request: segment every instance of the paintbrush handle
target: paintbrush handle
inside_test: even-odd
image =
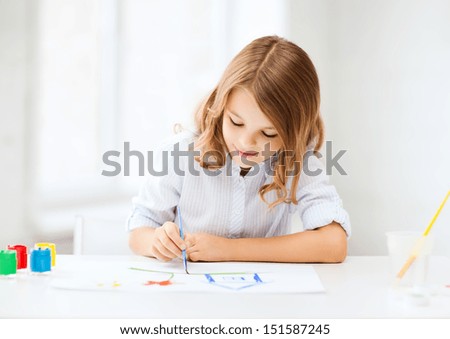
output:
[[[400,280],[408,270],[415,260],[420,254],[421,252],[426,239],[425,236],[421,236],[415,243],[413,248],[409,257],[401,269],[398,273],[396,277]]]
[[[437,211],[433,217],[429,225],[425,231],[423,235],[426,236],[430,231],[433,225],[440,213],[448,199],[450,194],[450,190],[449,190],[446,196],[439,207]]]
[[[402,278],[409,268],[413,263],[418,255],[419,255],[426,237],[429,233],[432,227],[444,206],[450,194],[450,190],[449,190],[446,196],[440,205],[437,211],[433,217],[430,223],[419,240],[418,240],[413,248],[412,253],[399,272],[398,271],[397,278],[398,280],[402,279]]]
[[[179,220],[179,226],[180,236],[184,241],[184,235],[182,222],[180,209],[178,205],[177,207],[178,214]],[[186,250],[182,250],[182,253],[183,265],[186,273],[189,274],[188,270],[187,269],[187,259]]]

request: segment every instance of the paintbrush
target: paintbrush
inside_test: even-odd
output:
[[[180,236],[184,241],[184,235],[182,221],[181,214],[179,206],[177,206],[178,215],[179,219],[179,228]],[[186,250],[182,250],[182,255],[183,263],[186,274],[189,274],[187,267],[187,261]]]
[[[403,277],[415,260],[419,255],[421,251],[426,238],[431,230],[432,227],[444,206],[450,194],[450,190],[448,192],[431,221],[421,237],[418,240],[414,246],[407,261],[405,263],[401,269],[397,274],[396,279],[397,284]]]

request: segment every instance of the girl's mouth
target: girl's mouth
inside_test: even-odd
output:
[[[258,154],[256,153],[246,153],[239,151],[239,156],[244,157],[248,157],[255,156]]]
[[[242,157],[253,157],[258,155],[258,152],[254,151],[244,152],[237,149],[238,153],[239,151],[239,156]]]

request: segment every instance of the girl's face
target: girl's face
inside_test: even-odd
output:
[[[252,94],[248,91],[242,88],[235,88],[230,94],[224,111],[223,122],[223,136],[227,147],[227,151],[232,155],[233,160],[243,168],[249,168],[256,163],[260,163],[267,159],[278,151],[282,144],[279,134],[258,106]]]

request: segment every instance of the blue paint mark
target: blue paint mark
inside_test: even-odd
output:
[[[254,280],[258,283],[263,283],[263,282],[257,273],[255,273],[253,279],[254,277]]]
[[[210,274],[205,274],[205,276],[207,279],[209,283],[215,283],[215,281]]]
[[[244,289],[265,283],[257,273],[254,273],[252,277],[249,273],[249,276],[242,276],[238,275],[234,276],[226,275],[216,275],[216,280],[209,274],[204,274],[209,284],[212,284],[216,286],[233,290],[240,290]]]

